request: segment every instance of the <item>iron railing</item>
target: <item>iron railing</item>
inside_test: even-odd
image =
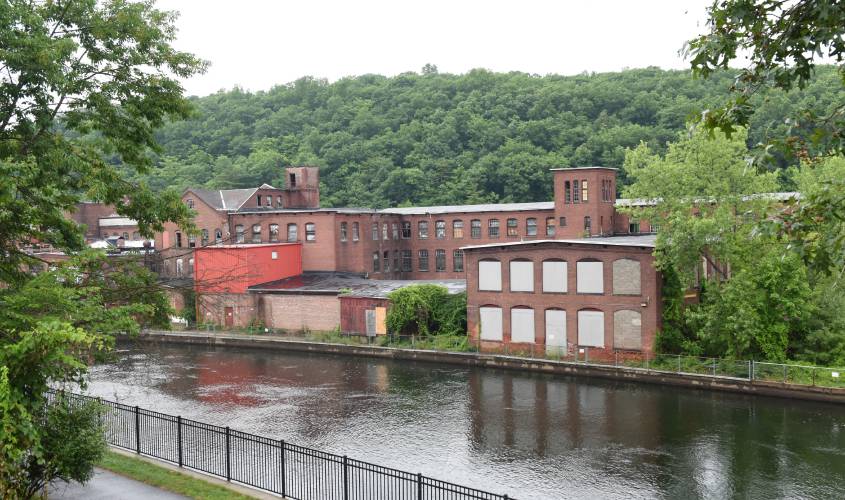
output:
[[[107,440],[111,445],[207,474],[276,494],[285,498],[301,500],[319,499],[336,500],[394,499],[405,500],[506,500],[510,497],[431,478],[418,473],[411,473],[289,443],[283,440],[278,440],[124,404],[72,393],[62,393],[76,402],[96,401],[103,405],[102,419]],[[51,392],[48,399],[53,400],[57,393]]]

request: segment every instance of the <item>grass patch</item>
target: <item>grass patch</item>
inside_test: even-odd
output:
[[[108,450],[99,465],[103,468],[149,485],[157,487],[175,493],[198,499],[224,500],[231,499],[251,499],[252,497],[246,496],[229,489],[171,470],[150,463],[146,461],[127,456]]]

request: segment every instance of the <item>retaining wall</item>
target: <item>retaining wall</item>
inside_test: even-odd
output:
[[[138,338],[143,341],[152,342],[272,349],[288,351],[352,355],[391,359],[456,364],[461,365],[565,375],[593,377],[631,382],[638,382],[768,396],[838,403],[845,403],[845,389],[795,385],[764,381],[751,381],[734,378],[675,373],[626,367],[606,366],[548,360],[530,359],[503,355],[468,352],[453,352],[313,342],[270,337],[218,333],[145,331]]]

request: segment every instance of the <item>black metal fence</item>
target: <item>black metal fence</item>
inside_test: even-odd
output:
[[[103,419],[108,442],[115,446],[191,469],[297,500],[324,499],[332,500],[383,499],[414,500],[507,500],[509,496],[495,494],[423,476],[373,464],[273,439],[132,406],[83,395],[64,393],[77,401],[94,400],[104,405]]]

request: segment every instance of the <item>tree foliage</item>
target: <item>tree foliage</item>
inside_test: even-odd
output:
[[[163,323],[170,311],[151,274],[135,264],[84,251],[40,274],[31,274],[30,269],[45,264],[21,249],[29,243],[45,243],[74,255],[83,248],[82,229],[65,215],[82,199],[112,203],[120,214],[137,220],[141,232],[147,236],[169,219],[187,225],[188,211],[175,192],[157,194],[144,183],[125,178],[128,169],[141,174],[153,163],[151,154],[158,150],[153,131],[164,122],[188,116],[190,108],[175,77],[187,77],[203,69],[204,63],[169,46],[175,36],[172,14],[154,9],[152,1],[128,2],[123,0],[29,1],[13,0],[0,4],[0,254],[0,426],[0,486],[3,498],[28,498],[51,478],[87,479],[102,443],[91,423],[92,413],[59,405],[48,409],[45,397],[48,387],[83,383],[87,364],[110,347],[115,333],[137,331],[141,323]]]
[[[752,126],[757,117],[768,114],[759,98],[773,89],[792,99],[800,99],[800,92],[810,87],[816,74],[829,73],[830,67],[819,67],[820,62],[835,63],[836,78],[830,80],[832,95],[840,93],[845,83],[845,9],[838,0],[715,0],[709,11],[708,32],[688,42],[688,51],[694,73],[707,77],[719,74],[737,59],[749,59],[744,69],[739,70],[726,102],[703,113],[702,124],[709,130],[720,129],[729,134],[737,127]],[[825,272],[835,270],[840,274],[845,268],[845,227],[841,224],[845,215],[845,179],[830,179],[825,188],[803,198],[801,203],[785,210],[769,224],[768,230],[789,236],[794,249],[816,268]],[[758,168],[769,167],[779,159],[817,160],[845,153],[845,101],[839,97],[831,101],[802,102],[784,115],[783,126],[774,128],[760,141],[755,157]]]
[[[645,144],[629,151],[625,163],[625,171],[632,184],[625,188],[624,195],[660,202],[654,205],[627,209],[634,216],[645,218],[661,227],[657,237],[656,262],[664,277],[664,325],[656,344],[661,351],[775,361],[797,358],[827,363],[844,362],[845,330],[833,332],[828,325],[841,325],[845,316],[840,309],[828,306],[843,299],[842,292],[807,266],[797,254],[788,251],[788,241],[776,234],[760,230],[760,223],[779,211],[782,202],[764,194],[772,191],[778,181],[775,174],[759,171],[749,165],[743,130],[737,130],[731,138],[719,131],[711,138],[704,130],[697,130],[691,135],[682,134],[662,155],[652,153]],[[828,166],[792,168],[786,174],[790,181],[809,193],[823,188],[825,178],[836,174],[840,159]],[[699,287],[700,303],[684,305],[684,293],[692,287]]]
[[[466,293],[450,294],[445,286],[426,284],[418,284],[404,287],[392,292],[388,295],[391,305],[388,311],[386,321],[388,330],[392,333],[403,334],[413,334],[422,336],[437,335],[466,335]]]
[[[266,91],[251,93],[236,89],[192,100],[198,111],[193,119],[165,125],[158,134],[164,150],[149,173],[139,177],[157,189],[195,187],[229,188],[253,186],[263,183],[283,184],[280,167],[287,164],[313,164],[321,167],[322,201],[325,206],[388,206],[499,202],[522,202],[552,199],[549,167],[596,165],[621,167],[627,149],[645,141],[655,152],[663,152],[698,109],[716,107],[732,83],[730,71],[717,72],[709,80],[693,80],[688,72],[646,68],[613,73],[542,77],[521,73],[494,73],[480,69],[459,75],[432,72],[408,73],[392,77],[364,75],[332,82],[308,77]],[[845,94],[838,86],[835,70],[822,67],[804,90],[793,96],[777,89],[751,99],[759,109],[748,125],[748,144],[762,142],[771,132],[786,131],[783,118],[806,106],[824,112],[840,102]],[[790,165],[785,158],[778,166]]]

